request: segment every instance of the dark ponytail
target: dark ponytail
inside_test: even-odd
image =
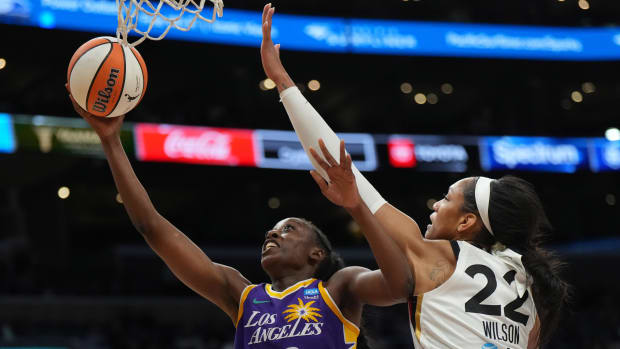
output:
[[[341,256],[333,250],[331,243],[327,237],[316,225],[309,221],[304,219],[301,219],[306,225],[309,228],[315,233],[315,243],[326,252],[326,257],[321,261],[314,274],[313,277],[320,280],[326,281],[337,271],[344,268],[346,265]],[[360,332],[357,339],[357,349],[370,349],[366,335],[361,323],[360,325]]]
[[[512,176],[505,176],[492,182],[488,210],[490,224],[495,235],[490,234],[487,229],[483,227],[476,240],[481,247],[489,250],[498,242],[522,254],[522,260],[527,272],[533,279],[532,291],[541,326],[538,339],[539,346],[543,345],[549,341],[553,332],[557,326],[563,310],[568,304],[570,296],[570,287],[560,276],[564,263],[553,253],[542,247],[543,240],[551,230],[551,226],[546,216],[541,202],[532,185],[525,180]],[[479,215],[475,199],[475,191],[477,178],[468,184],[464,191],[464,211]]]

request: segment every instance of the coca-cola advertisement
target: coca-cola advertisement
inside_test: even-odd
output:
[[[256,159],[254,147],[254,134],[253,130],[182,126],[159,124],[142,124],[136,124],[135,131],[136,154],[139,160],[146,161],[163,161],[189,163],[237,166],[256,166]]]

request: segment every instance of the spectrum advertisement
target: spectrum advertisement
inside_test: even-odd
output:
[[[595,139],[590,142],[590,167],[593,172],[620,171],[620,141],[608,141],[605,139]]]
[[[283,49],[348,53],[427,56],[469,57],[550,60],[620,60],[620,29],[608,28],[582,28],[473,24],[456,23],[357,19],[352,18],[318,17],[278,14],[274,18],[272,34],[274,41],[281,44]],[[115,35],[117,22],[117,8],[115,0],[0,0],[0,22],[11,24],[33,26],[50,29],[67,29],[94,32],[107,35]],[[258,47],[261,41],[261,13],[257,11],[248,11],[225,8],[223,17],[211,24],[198,20],[188,32],[171,29],[167,37],[172,39]],[[167,28],[167,22],[157,18],[154,23],[152,36],[157,36]],[[151,17],[141,16],[137,27],[143,30],[149,26]],[[194,17],[186,13],[177,24],[185,28]],[[181,13],[166,6],[161,12],[169,16],[177,16]],[[211,16],[211,8],[205,8],[207,17]]]
[[[569,138],[565,139],[541,137],[481,137],[479,147],[481,165],[484,171],[499,170],[510,170],[555,172],[572,173],[588,167],[588,141],[584,138]]]

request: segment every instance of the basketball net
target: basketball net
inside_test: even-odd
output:
[[[209,0],[213,5],[213,14],[211,18],[206,18],[201,15],[201,11],[203,10],[206,0],[116,0],[118,8],[118,17],[117,38],[121,41],[123,45],[136,46],[146,39],[155,40],[159,40],[163,39],[172,27],[182,31],[189,31],[197,19],[211,23],[215,21],[216,17],[222,17],[224,4],[222,0]],[[165,30],[158,36],[152,36],[149,34],[154,27],[158,19],[167,22]],[[148,28],[145,31],[138,29],[139,20],[142,15],[143,19],[146,16],[150,17]],[[160,12],[164,3],[177,12],[174,16],[167,16]],[[128,43],[128,34],[132,31],[142,36],[141,38],[132,43]],[[180,26],[176,23],[181,20],[186,13],[193,18],[184,26]],[[160,1],[156,7],[153,3],[157,1]],[[161,21],[156,25],[161,27]]]

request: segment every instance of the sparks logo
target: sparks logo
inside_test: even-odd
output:
[[[317,317],[323,317],[318,313],[321,309],[310,306],[316,301],[311,301],[304,304],[302,300],[298,298],[299,303],[289,305],[287,310],[283,311],[283,314],[289,314],[285,316],[285,321],[290,322],[301,318],[307,322],[311,320],[318,323]]]

